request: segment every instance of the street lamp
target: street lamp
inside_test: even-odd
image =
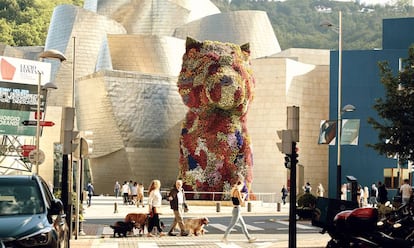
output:
[[[41,89],[45,90],[52,89],[57,89],[57,86],[53,83],[50,82],[45,84],[42,88],[41,83],[41,78],[42,72],[38,71],[38,75],[37,98],[36,121],[36,141],[35,164],[35,174],[39,174],[39,166],[40,156],[45,156],[43,155],[39,154],[43,152],[39,149],[40,145],[40,109],[41,101],[40,97]],[[65,61],[66,57],[60,52],[56,50],[52,49],[53,50],[47,50],[43,52],[39,55],[40,60],[47,59],[57,59],[61,62]]]
[[[355,110],[355,107],[351,105],[346,105],[342,110],[342,13],[340,10],[338,13],[338,26],[337,28],[331,23],[327,21],[320,22],[320,26],[330,28],[334,31],[338,33],[338,90],[337,113],[337,170],[337,181],[336,179],[337,185],[337,199],[341,199],[341,142],[342,120],[342,112],[350,112]]]

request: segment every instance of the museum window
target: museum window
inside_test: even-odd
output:
[[[401,181],[403,181],[405,179],[409,179],[411,183],[412,179],[412,174],[408,169],[400,168],[402,169],[394,168],[387,168],[385,169],[384,170],[384,183],[388,189],[398,189],[399,187],[399,179],[398,181],[399,175],[398,173],[400,170],[401,174]]]

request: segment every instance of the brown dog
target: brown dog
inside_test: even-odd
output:
[[[193,234],[196,236],[200,235],[204,235],[205,231],[203,227],[205,226],[203,225],[208,225],[209,221],[207,217],[202,217],[204,218],[197,218],[185,219],[184,221],[185,229],[190,233],[188,234]]]
[[[144,213],[128,213],[125,218],[124,222],[129,222],[133,221],[135,223],[134,227],[139,229],[139,235],[144,234],[144,227],[147,226],[148,222],[148,214]]]

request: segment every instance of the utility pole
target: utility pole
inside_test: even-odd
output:
[[[289,211],[289,248],[296,248],[296,192],[297,192],[296,188],[297,184],[296,175],[296,167],[298,162],[297,158],[298,158],[296,142],[299,142],[299,107],[293,106],[287,108],[287,126],[288,130],[281,130],[277,131],[277,133],[282,142],[277,144],[278,148],[281,152],[285,154],[285,167],[290,170],[290,187],[289,198],[290,202]]]

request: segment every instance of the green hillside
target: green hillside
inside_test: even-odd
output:
[[[283,50],[291,47],[302,48],[313,48],[334,49],[338,47],[338,34],[331,30],[319,26],[322,21],[328,21],[338,26],[338,12],[342,10],[342,24],[343,48],[355,50],[381,48],[382,46],[382,20],[385,18],[391,18],[414,17],[414,8],[403,4],[405,1],[400,1],[400,5],[385,7],[375,6],[365,7],[355,3],[338,2],[325,0],[288,0],[284,2],[270,2],[262,0],[253,1],[247,0],[233,0],[230,4],[225,0],[212,0],[219,8],[222,12],[241,10],[257,10],[266,11],[268,15],[280,44]],[[318,11],[317,9],[326,11]]]

